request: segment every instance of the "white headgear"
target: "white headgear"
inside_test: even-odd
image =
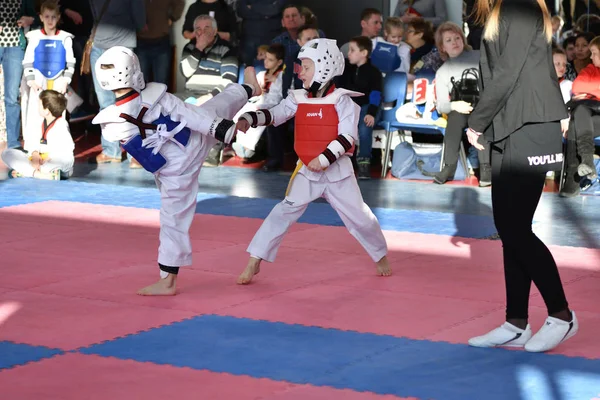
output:
[[[318,89],[322,88],[325,84],[335,77],[343,74],[345,63],[344,57],[337,45],[335,40],[320,38],[311,40],[302,47],[298,55],[298,59],[308,58],[314,62],[315,68],[313,79],[309,84],[309,88],[315,83],[319,84]]]
[[[109,90],[113,90],[127,88],[132,88],[139,92],[145,88],[145,82],[138,58],[133,51],[125,47],[119,46],[115,46],[105,51],[98,59],[94,67],[97,79],[102,89]],[[101,68],[104,64],[105,68]]]

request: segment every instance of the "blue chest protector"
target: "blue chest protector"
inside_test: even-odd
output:
[[[46,79],[54,79],[66,68],[66,50],[61,40],[57,40],[41,39],[34,51],[34,58],[33,67],[41,73]]]
[[[371,60],[372,64],[378,68],[381,72],[385,74],[390,73],[398,69],[401,64],[401,60],[398,54],[398,47],[394,45],[389,43],[377,42],[377,43],[371,54]]]
[[[170,132],[177,127],[180,123],[171,120],[169,116],[162,115],[150,124],[143,123],[142,119],[147,109],[143,108],[137,119],[125,114],[120,115],[128,121],[136,125],[140,128],[140,133],[135,135],[126,142],[122,144],[123,149],[139,162],[146,170],[154,174],[167,164],[167,159],[159,152],[153,154],[154,148],[146,147],[143,146],[143,141],[145,138],[145,130],[147,129],[155,131],[159,125],[166,124],[166,130]],[[191,132],[189,128],[185,127],[181,131],[174,135],[173,139],[185,147],[188,143],[190,138]]]

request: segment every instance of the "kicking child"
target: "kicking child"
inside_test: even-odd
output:
[[[238,279],[238,284],[248,284],[259,271],[261,260],[273,262],[281,242],[288,229],[304,212],[311,202],[321,197],[325,198],[340,216],[348,230],[361,244],[377,265],[377,275],[388,276],[392,274],[386,257],[387,245],[379,224],[375,216],[364,202],[356,179],[350,157],[358,140],[357,131],[360,109],[350,98],[363,94],[336,88],[332,81],[335,76],[342,75],[344,68],[344,58],[333,39],[315,39],[306,43],[301,49],[298,56],[303,65],[299,77],[303,83],[304,89],[290,91],[286,99],[270,110],[260,110],[243,114],[238,121],[238,129],[244,131],[252,127],[271,124],[278,126],[295,116],[295,150],[300,160],[289,184],[285,199],[274,207],[254,237],[248,248],[250,258],[246,268]]]
[[[158,251],[158,260],[161,280],[138,291],[139,295],[174,295],[176,291],[176,281],[179,267],[192,265],[192,252],[189,230],[195,213],[200,169],[211,148],[219,141],[229,144],[235,137],[237,131],[232,119],[251,97],[260,95],[261,91],[253,68],[246,68],[244,85],[231,84],[222,92],[199,107],[187,104],[166,91],[166,85],[155,83],[145,84],[138,59],[132,51],[124,47],[117,46],[106,51],[97,61],[95,70],[102,89],[113,91],[117,97],[115,104],[103,110],[94,118],[93,123],[101,125],[104,138],[110,141],[119,141],[122,147],[136,159],[145,169],[154,174],[161,197],[160,222],[160,243]]]

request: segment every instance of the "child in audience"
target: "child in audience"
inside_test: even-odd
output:
[[[267,49],[264,61],[264,66],[266,70],[257,74],[257,80],[262,90],[262,95],[251,99],[234,117],[234,121],[238,120],[239,116],[245,112],[258,110],[259,108],[270,108],[280,103],[283,99],[283,93],[282,88],[283,84],[282,73],[284,65],[285,47],[280,44],[271,44]],[[232,146],[237,156],[243,158],[251,158],[255,153],[256,145],[260,139],[265,129],[264,125],[254,128],[250,128],[246,133],[237,133],[236,141]]]
[[[402,21],[399,17],[390,17],[385,21],[384,30],[384,38],[378,37],[373,39],[373,50],[371,56],[372,63],[384,74],[394,71],[408,73],[410,68],[411,56],[411,47],[402,40],[404,36],[404,25]]]
[[[373,129],[378,116],[383,87],[383,80],[381,71],[372,64],[370,58],[372,47],[372,41],[363,35],[352,39],[349,43],[348,59],[342,76],[339,81],[339,87],[358,92],[363,94],[352,98],[354,102],[360,106],[360,113],[358,124],[359,145],[357,158],[359,179],[371,179],[370,171]]]
[[[61,176],[67,177],[71,174],[74,162],[74,145],[69,128],[69,123],[62,117],[67,105],[67,100],[64,95],[53,90],[44,90],[39,94],[38,99],[39,104],[37,108],[43,121],[41,138],[34,144],[30,144],[30,149],[28,154],[20,150],[14,149],[6,149],[2,155],[2,159],[9,169],[9,177],[30,177],[49,180],[60,180]]]
[[[331,79],[342,74],[344,69],[344,58],[333,39],[315,39],[305,44],[300,50],[299,57],[302,61],[302,70],[300,76],[305,88],[290,92],[284,101],[269,110],[264,109],[243,114],[238,121],[239,130],[245,131],[251,126],[280,125],[295,116],[295,149],[300,159],[291,180],[284,200],[275,206],[258,231],[249,246],[250,259],[245,269],[238,279],[238,284],[248,284],[259,271],[261,261],[274,262],[280,244],[289,227],[301,216],[312,201],[324,197],[338,213],[351,233],[362,245],[377,265],[377,274],[383,276],[392,275],[387,258],[387,245],[377,219],[364,202],[356,180],[350,156],[358,138],[357,129],[360,108],[350,99],[357,93],[335,87]],[[364,38],[370,48],[371,40]]]
[[[257,54],[256,59],[258,61],[264,61],[266,58],[267,53],[269,46],[270,45],[260,45],[257,50]]]
[[[592,180],[596,178],[597,174],[594,162],[594,137],[600,134],[600,36],[591,40],[589,47],[591,54],[591,63],[581,70],[573,83],[572,88],[573,100],[588,100],[574,106],[572,113],[574,128],[568,132],[574,132],[577,150],[581,162],[576,170],[581,177],[586,177]]]
[[[73,35],[57,28],[60,18],[60,8],[56,0],[47,0],[40,7],[40,18],[43,24],[43,29],[30,31],[27,35],[28,43],[23,60],[24,78],[27,87],[22,95],[22,102],[24,106],[23,124],[24,144],[25,150],[30,150],[37,147],[41,133],[42,120],[38,108],[40,92],[45,89],[52,89],[64,94],[65,93],[73,75],[76,59],[75,61],[72,45]]]
[[[176,295],[176,283],[179,267],[192,264],[192,251],[189,230],[195,213],[200,169],[210,150],[218,141],[228,144],[232,142],[236,133],[236,127],[231,119],[247,102],[251,97],[261,94],[253,67],[246,67],[244,77],[245,83],[241,85],[231,83],[222,92],[198,107],[187,104],[166,91],[167,86],[159,83],[145,83],[138,59],[130,49],[117,46],[104,52],[95,64],[95,72],[103,89],[114,91],[117,103],[101,111],[92,122],[101,125],[103,138],[113,142],[120,142],[123,148],[129,153],[148,171],[153,173],[161,196],[160,225],[160,242],[158,258],[161,280],[138,291],[139,295]]]

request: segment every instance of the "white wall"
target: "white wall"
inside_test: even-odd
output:
[[[446,5],[448,13],[449,20],[456,23],[460,26],[462,26],[462,6],[463,0],[446,0]],[[398,0],[390,0],[390,14],[392,14],[395,10]]]

